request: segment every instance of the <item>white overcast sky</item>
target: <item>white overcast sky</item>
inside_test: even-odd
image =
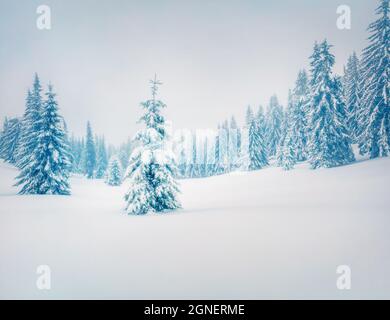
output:
[[[34,72],[38,72],[44,84],[53,83],[57,92],[61,110],[68,124],[69,130],[77,135],[84,135],[86,122],[90,120],[96,133],[105,135],[109,142],[118,144],[134,134],[140,113],[139,102],[149,97],[148,81],[156,72],[164,84],[160,90],[161,98],[169,106],[164,112],[176,128],[213,128],[220,122],[233,114],[242,122],[248,103],[255,107],[261,104],[266,105],[271,95],[276,93],[283,104],[300,68],[307,67],[314,41],[326,38],[334,46],[333,51],[336,56],[336,72],[340,73],[349,54],[354,50],[359,53],[367,43],[367,26],[373,19],[377,0],[251,0],[186,1],[76,0],[0,0],[0,117],[22,115],[24,108],[25,94],[32,81]],[[52,11],[52,30],[44,31],[36,29],[36,8],[42,4],[49,5]],[[352,12],[352,30],[342,30],[336,28],[336,8],[342,4],[350,5]]]

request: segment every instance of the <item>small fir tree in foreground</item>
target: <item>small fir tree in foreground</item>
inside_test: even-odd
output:
[[[181,206],[177,198],[177,193],[179,192],[178,185],[176,181],[176,168],[174,160],[174,155],[167,141],[168,138],[165,124],[165,120],[161,113],[161,109],[166,106],[162,101],[157,99],[157,93],[158,87],[161,83],[156,78],[151,83],[152,98],[140,104],[146,113],[139,120],[145,124],[145,129],[138,132],[135,138],[138,144],[131,156],[129,166],[127,170],[126,177],[130,183],[129,189],[125,196],[126,204],[126,212],[129,214],[142,215],[151,212],[158,212],[160,213],[177,209]]]

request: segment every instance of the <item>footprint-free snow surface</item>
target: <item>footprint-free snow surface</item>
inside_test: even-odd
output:
[[[101,181],[91,181],[77,176],[71,179],[72,196],[18,196],[16,188],[12,187],[17,169],[0,162],[0,298],[45,299],[85,298],[150,299],[187,299],[330,298],[390,298],[390,158],[383,158],[332,169],[310,170],[305,163],[289,173],[277,168],[268,168],[257,172],[232,174],[216,177],[181,181],[183,210],[163,215],[127,216],[123,214],[125,186],[119,187],[108,187]],[[351,268],[351,290],[339,290],[336,285],[337,277],[336,268],[344,264]],[[49,265],[51,273],[51,290],[38,290],[36,283],[39,276],[36,269],[41,265]]]

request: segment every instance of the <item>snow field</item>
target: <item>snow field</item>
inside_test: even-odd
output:
[[[0,163],[0,229],[0,298],[44,299],[89,298],[148,299],[187,299],[326,298],[390,298],[390,225],[388,187],[390,158],[359,162],[348,166],[331,169],[309,170],[306,164],[299,165],[295,170],[286,172],[278,168],[269,168],[250,173],[237,173],[216,177],[181,181],[183,210],[164,215],[128,216],[123,214],[124,203],[123,196],[128,186],[110,187],[103,182],[76,177],[71,178],[72,196],[18,196],[16,188],[10,188],[18,171],[7,164]],[[352,270],[352,289],[347,291],[338,291],[336,268],[340,265],[349,265]],[[38,265],[48,265],[51,270],[51,290],[41,292],[36,286]]]

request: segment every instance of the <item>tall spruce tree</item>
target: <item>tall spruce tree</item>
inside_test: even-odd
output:
[[[89,179],[93,179],[94,177],[96,166],[96,152],[95,143],[90,122],[88,122],[87,125],[87,129],[85,147],[85,173],[87,178]]]
[[[199,177],[200,175],[199,164],[198,157],[199,159],[197,147],[197,142],[198,138],[195,130],[191,132],[191,139],[192,137],[191,144],[191,158],[187,167],[187,176],[191,178]]]
[[[86,154],[87,156],[86,148],[85,137],[82,137],[81,140],[81,151],[80,166],[80,170],[82,175],[86,176]]]
[[[310,134],[308,144],[308,155],[312,168],[326,167],[327,168],[346,164],[355,161],[351,146],[351,142],[346,125],[345,106],[343,102],[340,81],[332,76],[332,69],[336,60],[330,50],[331,47],[326,40],[319,45],[315,44],[314,48],[314,52],[311,58],[311,89],[310,112],[309,116]]]
[[[177,145],[179,149],[178,156],[178,173],[180,178],[186,178],[187,176],[187,161],[186,146],[187,148],[186,142],[185,135],[182,133],[178,142]]]
[[[104,137],[100,138],[95,141],[98,141],[97,146],[97,157],[96,174],[96,178],[99,179],[103,178],[105,174],[108,164],[107,153],[105,141]]]
[[[268,165],[268,150],[266,137],[267,131],[267,125],[263,106],[259,104],[258,110],[256,114],[256,119],[258,126],[259,134],[263,141],[261,154],[262,152],[267,160],[266,165]]]
[[[70,195],[69,176],[71,168],[70,153],[69,147],[63,125],[63,120],[58,113],[58,106],[52,86],[49,85],[48,90],[39,121],[36,125],[37,130],[36,134],[37,140],[36,146],[32,153],[29,163],[23,167],[17,179],[16,186],[23,186],[18,194],[39,194]]]
[[[241,139],[241,133],[234,116],[232,116],[230,122],[228,130],[229,132],[229,147],[228,145],[229,156],[230,170],[234,170],[238,168],[239,164],[240,151]]]
[[[34,112],[33,113],[32,94],[30,89],[27,92],[25,104],[25,111],[20,124],[20,134],[19,141],[17,147],[15,151],[16,164],[18,167],[22,167],[22,159],[28,160],[27,159],[31,154],[31,152],[27,155],[26,152],[27,147],[26,142],[28,142],[32,133],[30,129],[31,127],[31,123],[34,123],[31,118]],[[41,116],[39,113],[37,119]],[[36,139],[34,142],[35,143]]]
[[[135,138],[139,145],[132,153],[126,176],[130,181],[131,185],[125,196],[126,204],[126,212],[129,214],[141,215],[150,212],[164,212],[177,209],[181,206],[177,198],[177,193],[179,192],[178,185],[175,178],[176,174],[176,165],[174,159],[173,153],[167,142],[168,137],[166,127],[165,120],[161,113],[161,109],[167,106],[162,101],[157,99],[158,86],[162,83],[155,78],[151,82],[151,86],[152,98],[140,104],[146,113],[139,120],[144,123],[146,128],[138,132]]]
[[[347,114],[348,120],[348,126],[352,141],[356,143],[357,138],[361,131],[358,125],[358,114],[362,108],[360,107],[361,101],[361,87],[360,62],[355,52],[349,57],[345,71],[343,83],[344,83],[344,91],[346,107]]]
[[[368,29],[371,34],[369,38],[370,44],[363,52],[362,63],[362,105],[358,120],[359,124],[362,128],[358,139],[359,141],[360,153],[363,155],[368,155],[372,158],[383,156],[388,156],[390,152],[390,37],[389,0],[381,0],[376,12],[379,17],[375,22],[371,23]]]
[[[253,119],[254,119],[254,113],[252,107],[249,105],[247,108],[246,112],[245,123],[247,128],[249,129],[249,128],[251,124]]]
[[[30,163],[31,156],[36,148],[38,139],[39,127],[38,127],[41,121],[42,103],[42,88],[39,77],[36,73],[34,77],[33,87],[32,91],[28,91],[26,99],[26,103],[24,115],[22,120],[21,131],[21,136],[19,145],[17,151],[17,166],[22,169]]]
[[[288,98],[288,102],[287,109],[284,111],[283,109],[283,115],[281,125],[281,130],[279,142],[277,145],[276,152],[276,162],[278,166],[281,163],[283,154],[282,152],[287,136],[288,129],[291,124],[291,117],[290,115],[292,111],[292,93],[290,89],[289,88]]]
[[[231,170],[233,165],[232,160],[232,141],[231,132],[228,119],[226,120],[222,123],[221,128],[221,135],[220,144],[223,157],[223,162],[226,168],[226,172]]]
[[[240,129],[234,116],[231,117],[230,126],[231,146],[232,152],[233,152],[231,161],[232,165],[231,169],[235,169],[238,168],[239,164],[239,160],[241,152],[241,129]]]
[[[267,146],[265,138],[265,133],[264,129],[265,121],[264,116],[262,112],[262,108],[260,108],[255,118],[254,116],[250,122],[249,131],[249,170],[258,170],[268,165],[267,152]]]
[[[269,156],[273,156],[277,153],[278,146],[282,136],[283,116],[283,109],[279,103],[276,95],[271,97],[266,117],[267,125],[267,132],[266,136],[268,151]]]
[[[284,119],[282,128],[282,135],[281,140],[278,147],[277,156],[277,165],[284,168],[285,170],[289,170],[293,168],[297,161],[297,148],[296,144],[297,142],[297,138],[294,133],[295,119],[294,115],[295,107],[293,100],[293,96],[291,90],[289,90],[288,105]]]
[[[81,139],[76,138],[72,135],[70,139],[70,146],[72,157],[72,172],[74,173],[81,174],[83,173],[82,162],[83,144],[83,140]]]
[[[307,156],[308,125],[309,99],[310,101],[310,91],[307,74],[305,70],[301,70],[298,75],[295,85],[295,87],[292,93],[291,101],[292,105],[290,130],[291,132],[289,138],[293,140],[292,144],[294,147],[295,161],[302,161],[306,160]]]
[[[218,175],[223,173],[227,170],[223,158],[223,151],[220,149],[224,148],[221,145],[221,138],[223,129],[222,129],[220,125],[218,125],[217,132],[215,136],[215,149],[214,162],[212,172],[213,170],[213,175]]]

